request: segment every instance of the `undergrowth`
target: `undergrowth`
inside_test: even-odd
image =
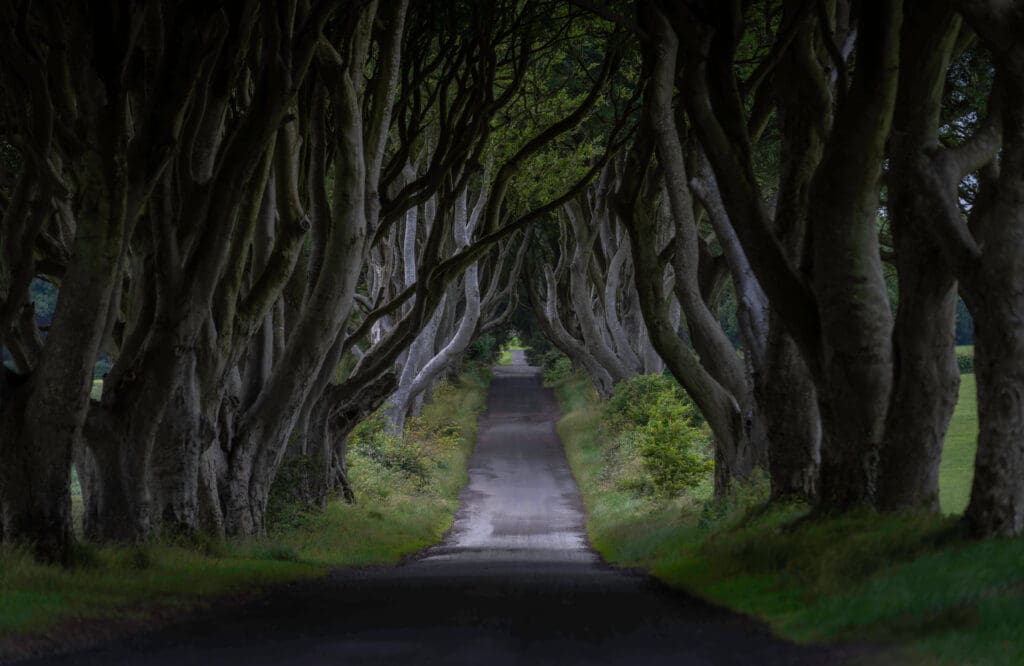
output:
[[[250,594],[268,585],[323,576],[330,568],[395,563],[404,556],[437,542],[450,525],[458,504],[458,495],[467,480],[466,463],[476,438],[477,415],[484,407],[489,375],[484,367],[473,363],[458,380],[440,386],[419,417],[410,420],[405,437],[380,447],[360,444],[360,437],[379,438],[376,419],[361,428],[350,463],[350,474],[359,501],[352,505],[335,498],[323,512],[285,508],[267,538],[256,540],[224,540],[200,536],[127,546],[76,545],[75,566],[68,569],[36,563],[23,549],[0,549],[0,658],[24,654],[34,646],[63,644],[68,622],[97,621],[145,622],[225,596]]]
[[[630,470],[618,455],[614,410],[598,401],[587,381],[574,375],[555,387],[564,411],[558,428],[584,498],[590,540],[606,560],[616,565],[645,568],[668,584],[767,622],[781,637],[800,642],[851,642],[867,646],[866,663],[959,664],[1006,666],[1024,664],[1024,642],[1019,631],[1024,624],[1024,539],[968,540],[956,516],[882,515],[867,511],[830,519],[810,518],[808,507],[796,504],[766,506],[767,478],[759,474],[725,500],[715,500],[699,487],[670,496],[646,495],[615,482]],[[650,411],[650,396],[640,388],[617,412]],[[961,486],[963,479],[942,478],[942,488]],[[943,476],[965,473],[961,468],[943,467]]]

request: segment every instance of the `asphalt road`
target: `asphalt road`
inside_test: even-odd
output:
[[[514,366],[497,369],[476,450],[470,462],[470,480],[450,535],[442,543],[404,566],[340,572],[324,580],[278,589],[255,603],[211,610],[152,633],[121,640],[78,653],[31,662],[35,664],[156,665],[215,664],[264,665],[421,664],[590,664],[757,665],[840,664],[844,650],[793,646],[772,637],[762,625],[669,590],[644,575],[608,568],[587,545],[580,497],[555,431],[558,409],[550,392],[542,388],[537,370],[527,367],[520,351],[514,354]]]

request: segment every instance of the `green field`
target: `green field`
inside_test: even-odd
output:
[[[974,457],[977,443],[978,425],[976,407],[976,383],[974,374],[963,374],[961,378],[959,397],[947,434],[940,469],[940,502],[945,513],[959,514],[965,510],[969,499],[973,473]]]
[[[745,488],[731,505],[705,502],[702,497],[681,497],[663,502],[642,498],[608,483],[609,437],[602,410],[586,380],[574,376],[556,388],[565,414],[558,427],[585,501],[589,539],[605,559],[615,565],[644,568],[669,585],[766,621],[778,635],[799,642],[849,642],[877,646],[878,652],[857,663],[958,664],[1005,666],[1024,664],[1024,593],[1024,539],[967,541],[956,517],[862,514],[827,520],[806,520],[805,506],[777,506],[767,511],[756,507],[764,488]],[[965,375],[942,469],[942,505],[948,512],[962,511],[969,489],[976,422],[973,417],[974,377]]]
[[[0,550],[0,658],[15,656],[34,645],[62,644],[68,624],[97,619],[144,623],[226,596],[255,594],[264,586],[323,576],[330,568],[395,563],[406,555],[437,542],[450,525],[458,505],[458,495],[466,480],[466,462],[475,442],[477,416],[485,403],[488,379],[484,371],[472,371],[463,376],[452,389],[435,391],[435,401],[423,407],[422,422],[458,432],[458,444],[441,451],[436,470],[424,485],[377,488],[380,478],[353,478],[360,501],[352,506],[335,500],[323,514],[302,514],[261,541],[222,541],[201,539],[184,543],[161,543],[136,546],[80,547],[73,569],[37,564],[26,552]]]

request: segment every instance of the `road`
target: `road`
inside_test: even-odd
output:
[[[31,662],[35,664],[178,666],[186,664],[292,665],[479,664],[488,666],[550,664],[794,665],[839,663],[842,651],[794,646],[773,638],[762,625],[669,590],[642,574],[617,570],[603,564],[587,544],[581,500],[555,430],[559,410],[551,392],[542,388],[538,370],[526,366],[521,352],[513,352],[513,366],[496,369],[486,413],[481,419],[478,446],[470,461],[470,480],[451,531],[443,542],[404,566],[338,572],[328,579],[281,588],[252,603],[209,611],[148,634],[124,639],[82,652]]]

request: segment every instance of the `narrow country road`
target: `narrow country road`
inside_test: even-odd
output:
[[[70,655],[31,662],[36,664],[155,665],[215,664],[266,665],[477,664],[491,666],[510,664],[600,664],[747,665],[836,664],[842,655],[832,649],[797,647],[777,640],[756,623],[666,589],[646,576],[618,571],[602,564],[586,542],[580,497],[555,431],[558,409],[550,392],[542,388],[537,369],[526,366],[521,352],[513,352],[514,366],[497,369],[460,511],[447,539],[407,565],[338,573],[325,580],[282,588],[255,602],[238,607],[215,609],[158,631]]]

